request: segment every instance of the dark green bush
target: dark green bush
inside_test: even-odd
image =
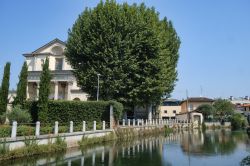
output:
[[[247,122],[244,116],[240,114],[234,114],[231,118],[231,124],[233,129],[239,129],[243,128],[247,126]]]
[[[6,137],[10,137],[11,135],[11,126],[7,125],[1,125],[0,128],[0,138]]]
[[[57,121],[64,124],[69,122],[72,121],[77,124],[81,124],[83,120],[92,123],[94,120],[99,121],[109,121],[109,111],[111,103],[113,106],[113,110],[115,119],[119,119],[122,115],[123,111],[123,105],[120,103],[113,101],[49,101],[48,109],[49,107],[48,116],[48,122],[54,124],[55,121]],[[30,101],[25,103],[24,107],[29,110],[32,116],[32,119],[34,123],[38,120],[41,122],[45,121],[44,120],[38,117],[37,108],[37,102],[34,102]]]
[[[27,123],[31,122],[32,118],[31,120],[31,116],[29,112],[27,111],[29,110],[22,109],[20,105],[18,105],[14,107],[12,111],[7,113],[7,116],[11,124],[13,121],[17,121],[17,123]]]

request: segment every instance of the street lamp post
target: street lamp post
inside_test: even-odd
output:
[[[99,99],[99,80],[100,74],[98,73],[97,75],[98,79],[97,92],[97,102]]]

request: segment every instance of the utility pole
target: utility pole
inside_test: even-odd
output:
[[[189,109],[188,96],[188,90],[186,90],[186,101],[187,115],[188,120],[190,123],[190,118]]]

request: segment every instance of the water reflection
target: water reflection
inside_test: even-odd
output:
[[[221,155],[225,155],[233,153],[237,146],[237,143],[241,143],[240,142],[244,143],[244,140],[247,140],[247,135],[246,135],[241,132],[232,132],[229,130],[220,130],[212,131],[214,130],[209,130],[204,133],[200,131],[182,133],[181,140],[181,146],[184,152],[194,155],[216,155],[220,154]]]
[[[244,132],[232,132],[228,130],[221,130],[213,131],[213,130],[202,132],[198,130],[186,131],[177,132],[165,137],[165,136],[150,137],[143,139],[124,142],[113,142],[103,145],[96,145],[96,146],[83,149],[71,149],[65,154],[58,154],[54,156],[42,156],[39,158],[33,158],[33,160],[16,160],[8,163],[4,163],[4,165],[48,165],[71,166],[93,166],[97,165],[108,166],[125,166],[123,165],[137,166],[141,165],[146,166],[155,166],[186,165],[219,165],[217,164],[226,165],[238,165],[247,161],[247,157],[244,161],[245,157],[249,155],[248,148],[249,150],[249,139]]]

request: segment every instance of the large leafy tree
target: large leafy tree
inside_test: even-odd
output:
[[[221,120],[224,120],[233,114],[234,110],[233,104],[229,101],[224,99],[219,99],[215,101],[213,107],[214,105],[215,111],[215,113],[217,117]]]
[[[28,67],[26,62],[24,62],[24,63],[21,70],[19,77],[19,81],[17,85],[17,95],[14,100],[13,104],[16,105],[23,105],[24,101],[25,101],[27,96],[26,97],[27,93],[26,95],[27,81],[28,71]]]
[[[48,116],[48,103],[50,91],[50,84],[52,76],[51,75],[49,68],[49,61],[47,57],[43,66],[43,70],[40,77],[40,86],[39,91],[38,108],[38,119],[43,122],[47,122]]]
[[[4,68],[4,70],[2,82],[0,90],[0,114],[4,114],[6,112],[8,101],[9,86],[10,72],[10,66],[11,66],[10,62],[7,62]]]
[[[100,79],[100,98],[104,100],[115,99],[127,105],[146,105],[159,102],[161,98],[164,94],[170,94],[174,87],[177,77],[177,73],[176,68],[179,55],[178,50],[180,45],[180,41],[172,24],[167,18],[160,19],[158,14],[154,8],[147,8],[144,4],[138,5],[118,4],[114,1],[101,2],[94,9],[85,9],[83,13],[78,18],[70,31],[67,43],[66,56],[68,60],[74,69],[74,73],[80,86],[86,92],[90,95],[90,98],[95,99],[97,88],[97,74],[101,74]]]

